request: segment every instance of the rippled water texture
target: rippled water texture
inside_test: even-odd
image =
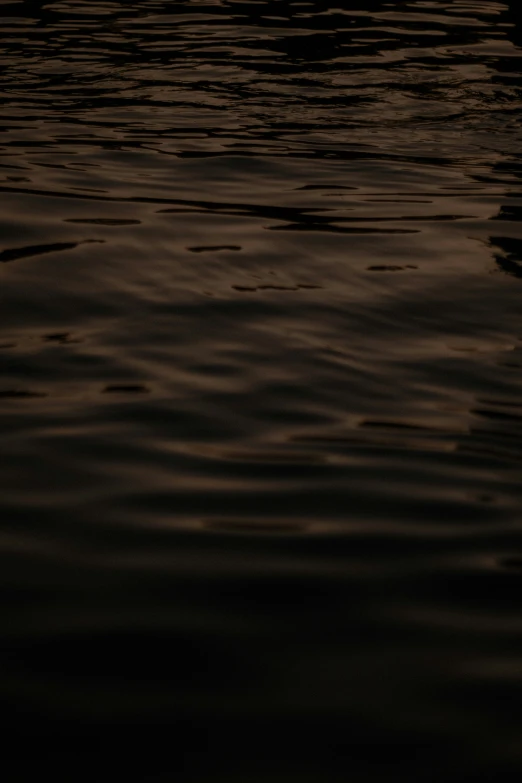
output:
[[[94,783],[173,781],[240,783],[452,783],[514,779],[522,770],[522,561],[520,464],[522,456],[522,235],[521,32],[512,3],[369,0],[142,2],[0,0],[0,346],[2,659],[2,737],[17,752],[12,782],[56,778]]]

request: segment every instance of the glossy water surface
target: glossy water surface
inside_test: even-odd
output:
[[[217,0],[128,2],[0,0],[0,344],[2,657],[3,737],[22,746],[12,780],[35,780],[27,765],[93,783],[160,781],[292,783],[507,780],[522,769],[522,539],[520,466],[522,457],[522,48],[514,11],[502,2]]]

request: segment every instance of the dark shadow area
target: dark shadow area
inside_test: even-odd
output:
[[[518,278],[522,278],[522,239],[492,236],[490,242],[494,252],[494,258],[499,269],[503,272],[511,276]],[[500,248],[501,253],[497,252]]]

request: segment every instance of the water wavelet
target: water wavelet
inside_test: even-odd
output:
[[[149,391],[149,390],[145,385],[141,384],[110,384],[103,389],[104,393],[110,393],[114,394],[121,393],[145,393]]]
[[[19,389],[0,389],[0,399],[6,399],[21,400],[38,398],[42,398],[47,396],[45,393],[41,392]]]
[[[132,219],[114,218],[69,218],[65,220],[68,222],[82,224],[89,224],[105,226],[122,226],[139,225],[141,221]]]
[[[80,245],[92,242],[102,242],[102,240],[84,240],[79,242],[59,243],[46,244],[7,249],[0,252],[0,263],[5,263],[31,256],[63,251],[74,249]]]

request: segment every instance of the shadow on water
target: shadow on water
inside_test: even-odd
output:
[[[492,237],[490,239],[492,247],[495,253],[495,259],[498,266],[501,271],[513,277],[522,278],[522,239],[516,239],[505,237]],[[499,248],[503,253],[498,253]]]

